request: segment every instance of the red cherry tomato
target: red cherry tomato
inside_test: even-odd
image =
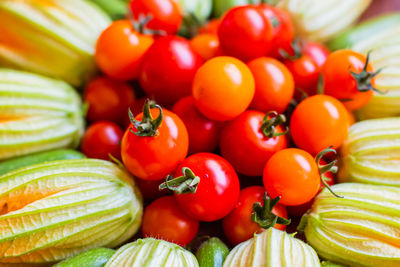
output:
[[[277,60],[272,58],[262,57],[251,61],[247,64],[254,76],[256,88],[254,97],[250,106],[251,108],[265,112],[274,111],[282,113],[286,110],[294,94],[295,89],[293,77],[291,73],[287,68],[287,67]]]
[[[335,149],[341,146],[348,134],[349,120],[348,114],[343,104],[333,97],[324,95],[315,95],[304,100],[296,107],[292,115],[290,123],[290,129],[293,140],[298,147],[307,151],[313,155],[317,155],[321,151],[331,146]]]
[[[164,178],[169,174],[174,171],[178,164],[186,157],[188,149],[188,134],[184,124],[176,114],[164,109],[161,123],[157,129],[149,130],[149,136],[139,136],[133,133],[139,134],[137,129],[133,124],[126,130],[122,140],[122,159],[127,169],[135,176],[141,179],[150,180],[159,180]],[[158,109],[151,109],[150,113],[153,118],[159,118],[161,109],[158,105]],[[143,113],[136,116],[137,122],[143,118]]]
[[[293,76],[296,87],[301,89],[307,93],[308,95],[312,95],[316,94],[317,90],[318,83],[320,70],[317,64],[313,59],[313,58],[307,55],[303,54],[299,58],[295,59],[285,59],[284,63],[288,69],[289,69]]]
[[[326,60],[330,53],[330,52],[327,47],[322,44],[317,43],[313,42],[307,41],[302,49],[302,53],[311,57],[318,66],[320,69],[323,66]]]
[[[254,96],[255,86],[254,78],[249,68],[244,63],[237,59],[230,57],[216,57],[206,62],[197,72],[193,81],[192,94],[195,100],[196,106],[201,113],[212,120],[221,121],[225,121],[233,119],[245,111],[250,104]]]
[[[123,120],[127,114],[128,109],[135,101],[135,95],[133,89],[127,84],[123,82],[117,81],[107,77],[99,77],[94,79],[87,85],[84,96],[84,100],[89,106],[87,115],[87,119],[92,122],[103,120],[111,121],[119,124],[123,124]]]
[[[203,34],[205,33],[217,35],[218,33],[218,28],[221,22],[221,19],[217,18],[214,18],[207,22],[203,27],[199,28],[199,34]]]
[[[152,44],[154,40],[152,36],[139,33],[133,27],[131,21],[127,20],[120,20],[112,23],[100,36],[97,41],[96,47],[95,58],[98,66],[104,73],[113,78],[121,80],[132,80],[138,78],[139,73],[139,69],[143,56]]]
[[[133,17],[137,20],[143,19],[147,16],[151,15],[151,19],[145,26],[146,28],[154,30],[159,30],[163,31],[167,34],[174,35],[179,29],[182,23],[183,18],[181,10],[178,3],[173,0],[132,0],[130,3],[130,7]]]
[[[289,49],[294,39],[295,35],[295,29],[292,21],[289,14],[285,11],[267,4],[262,4],[257,7],[262,11],[262,12],[265,17],[272,23],[273,27],[273,37],[271,46],[271,50],[269,52],[270,56],[279,58],[280,56],[279,50],[281,49],[285,50]]]
[[[343,103],[348,110],[356,110],[367,104],[372,97],[375,84],[375,73],[371,64],[368,63],[366,57],[360,53],[349,50],[338,50],[329,55],[323,67],[322,71],[324,82],[324,93],[340,100],[344,100]]]
[[[150,180],[136,179],[135,182],[139,189],[145,201],[146,200],[153,200],[160,197],[165,195],[169,193],[167,190],[159,190],[159,186],[165,181],[165,179],[159,180]]]
[[[175,173],[175,177],[181,176],[183,167],[189,168],[200,180],[197,186],[195,193],[182,193],[180,194],[174,193],[175,198],[182,209],[184,211],[193,218],[202,221],[213,221],[218,220],[224,217],[233,209],[237,202],[239,196],[240,188],[238,177],[232,166],[223,158],[217,155],[209,153],[199,153],[190,156],[180,163]]]
[[[223,230],[225,235],[232,245],[235,245],[245,241],[253,237],[255,233],[259,233],[265,230],[262,227],[251,219],[251,215],[253,212],[253,204],[257,202],[263,204],[263,197],[265,193],[265,189],[261,186],[250,186],[240,191],[240,194],[238,202],[235,207],[222,221]],[[278,203],[272,208],[272,213],[280,217],[287,218],[287,212],[285,206]],[[286,225],[275,224],[274,228],[284,231],[286,229]]]
[[[217,56],[221,56],[222,54],[219,43],[218,36],[213,34],[199,34],[192,39],[190,40],[190,44],[193,50],[198,54],[206,61],[212,58]]]
[[[276,126],[275,130],[271,127],[266,127],[268,122],[264,120],[265,114],[259,111],[247,110],[235,119],[227,123],[224,128],[221,135],[220,148],[222,156],[230,162],[237,172],[249,176],[262,176],[264,167],[269,158],[278,151],[287,148],[287,139],[284,135],[272,137],[273,136],[267,136],[266,133],[271,134],[282,134],[285,130],[280,126]],[[277,118],[268,117],[269,121],[276,119]]]
[[[267,163],[264,169],[263,178],[264,186],[269,195],[273,198],[281,196],[280,204],[291,206],[300,205],[310,201],[318,192],[320,183],[320,179],[318,167],[314,160],[314,158],[306,151],[294,148],[290,148],[279,151],[272,156]]]
[[[272,23],[264,16],[262,11],[258,7],[251,5],[244,6],[240,6],[230,9],[223,17],[218,30],[218,35],[222,51],[227,55],[236,57],[244,61],[247,61],[257,57],[265,56],[271,48],[274,29]]]
[[[109,154],[118,159],[121,159],[120,147],[120,143],[123,135],[122,129],[117,125],[111,122],[101,121],[93,124],[88,128],[83,137],[81,147],[82,152],[88,157],[92,158],[96,158],[106,160],[110,160]]]
[[[312,207],[313,201],[314,200],[312,200],[308,202],[298,206],[288,206],[286,207],[288,212],[290,216],[298,218],[302,216]],[[334,174],[331,172],[326,172],[324,175],[326,183],[330,186],[334,185],[335,183]],[[319,190],[317,194],[321,192],[325,187],[321,180]],[[325,165],[327,163],[323,160],[321,160],[321,165]]]
[[[145,208],[142,225],[142,233],[144,237],[152,237],[169,241],[177,244],[181,246],[185,246],[191,242],[197,234],[199,227],[199,222],[196,220],[190,217],[180,209],[173,196],[164,196],[154,201]]]
[[[189,96],[181,99],[172,107],[172,111],[176,113],[180,117],[184,123],[187,129],[189,136],[189,154],[192,154],[202,152],[210,152],[214,151],[217,147],[219,142],[220,135],[223,125],[220,123],[209,119],[203,116],[197,109],[195,105],[193,97]]]
[[[190,47],[189,41],[183,38],[175,36],[159,37],[150,48],[144,57],[141,68],[139,80],[143,89],[149,97],[154,99],[159,103],[167,105],[175,102],[182,97],[190,95],[192,83],[196,72],[203,62],[202,58]]]

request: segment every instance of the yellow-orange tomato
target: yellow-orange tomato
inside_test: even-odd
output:
[[[221,19],[217,18],[219,19],[213,19],[211,20],[205,25],[199,29],[199,33],[201,34],[205,33],[214,34],[216,35],[218,31],[218,28],[221,22]]]
[[[297,106],[292,115],[290,123],[290,127],[291,135],[296,145],[301,148],[314,155],[331,146],[335,149],[341,146],[348,134],[349,120],[349,116],[345,107],[340,101],[330,96],[324,95],[315,95],[304,100]]]
[[[263,112],[274,111],[281,113],[285,111],[293,97],[295,89],[293,76],[284,64],[273,58],[261,57],[251,61],[247,64],[254,75],[256,87],[255,95],[251,105],[252,108]]]
[[[219,41],[217,35],[209,34],[201,34],[191,39],[190,44],[193,50],[199,54],[204,60],[208,60],[212,58],[217,56],[222,55],[222,53],[220,49]]]
[[[192,94],[195,100],[195,105],[201,113],[212,120],[221,121],[225,121],[230,120],[236,117],[246,110],[253,98],[255,90],[255,83],[254,78],[249,68],[241,61],[232,57],[217,57],[210,60],[200,67],[195,76],[192,89]]]

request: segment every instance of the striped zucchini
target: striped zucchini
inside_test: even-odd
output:
[[[84,129],[84,123],[82,111],[82,104],[79,96],[71,86],[64,82],[29,73],[7,69],[0,68],[0,161],[6,159],[42,151],[50,150],[58,148],[73,148],[77,147]]]
[[[95,247],[115,247],[122,244],[136,233],[140,225],[142,212],[142,201],[141,196],[129,174],[111,162],[92,159],[78,159],[56,161],[35,165],[10,172],[0,177],[0,264],[10,263],[23,264],[47,264],[58,261]]]

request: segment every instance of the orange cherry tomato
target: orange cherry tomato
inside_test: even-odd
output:
[[[212,19],[205,25],[199,29],[199,33],[202,34],[206,33],[211,34],[217,35],[218,31],[218,28],[221,22],[221,19],[217,18],[216,19]]]
[[[209,34],[200,34],[191,39],[190,44],[193,50],[198,54],[206,61],[214,57],[222,55],[222,53],[220,49],[218,37],[217,35]]]
[[[247,64],[252,72],[255,79],[256,88],[254,97],[250,107],[257,110],[265,112],[274,111],[281,113],[285,111],[293,97],[295,89],[293,76],[284,64],[275,59],[266,57],[261,57],[251,61]]]
[[[113,78],[123,80],[132,80],[138,78],[140,65],[144,54],[153,43],[153,36],[149,35],[145,35],[138,32],[133,28],[131,21],[127,20],[120,20],[114,22],[102,33],[97,41],[95,56],[96,61],[99,67],[104,73]]]
[[[230,120],[236,117],[246,110],[253,98],[255,90],[255,83],[254,78],[249,68],[242,62],[236,58],[228,57],[217,57],[210,60],[200,67],[195,76],[192,89],[192,94],[195,100],[196,106],[201,113],[212,120],[221,121],[225,121]]]
[[[367,58],[363,55],[357,52],[345,49],[333,52],[328,57],[322,69],[322,73],[324,82],[324,93],[343,101],[343,103],[348,110],[356,110],[367,104],[372,97],[375,85],[375,73],[371,64],[367,63]]]
[[[253,237],[255,233],[259,233],[265,230],[262,227],[251,219],[251,215],[253,212],[253,204],[257,202],[263,204],[263,197],[265,193],[265,189],[261,186],[250,186],[240,191],[240,194],[238,202],[233,210],[222,220],[223,230],[225,235],[232,245],[235,245],[245,241]],[[286,207],[278,203],[272,208],[272,213],[280,217],[287,218],[287,214]],[[275,224],[274,228],[284,231],[287,225]]]
[[[269,195],[273,198],[280,196],[281,197],[280,204],[291,206],[301,205],[311,200],[318,192],[320,184],[320,180],[319,169],[312,156],[307,152],[303,150],[295,148],[290,148],[279,151],[272,156],[267,163],[264,169],[263,178],[264,186]]]
[[[348,134],[349,118],[347,111],[341,102],[331,96],[323,95],[315,95],[304,100],[296,107],[291,117],[290,126],[291,135],[296,145],[314,155],[316,155],[321,151],[331,146],[335,149],[341,146]]]

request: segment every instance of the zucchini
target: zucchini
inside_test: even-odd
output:
[[[67,259],[57,264],[53,265],[53,267],[103,267],[106,263],[112,256],[115,252],[115,250],[106,248],[95,248],[82,253]]]
[[[224,261],[226,257],[229,253],[229,249],[228,248],[219,238],[213,237],[203,243],[202,244],[197,251],[196,254],[199,264],[200,267],[222,267]]]

